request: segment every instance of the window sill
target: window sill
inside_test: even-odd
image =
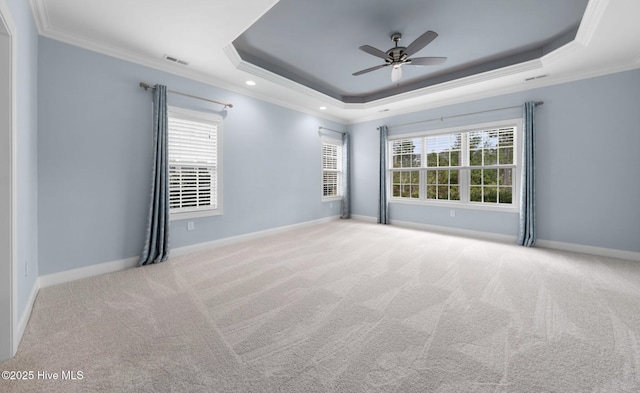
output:
[[[411,200],[395,198],[389,199],[389,203],[411,205],[415,205],[446,208],[453,209],[465,209],[474,210],[491,211],[507,213],[519,213],[519,208],[516,206],[497,206],[466,203],[450,201],[442,202],[419,200]]]
[[[187,212],[174,213],[170,213],[169,221],[176,221],[180,220],[200,218],[204,217],[221,215],[223,214],[221,209],[213,209],[211,210],[206,210]]]
[[[340,201],[344,198],[341,196],[335,196],[333,197],[322,197],[322,202],[327,202]]]

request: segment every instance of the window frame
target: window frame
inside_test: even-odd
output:
[[[343,153],[344,146],[342,140],[340,139],[328,137],[323,135],[321,138],[320,150],[321,154],[321,198],[322,202],[326,202],[342,200],[343,196],[343,188],[342,190],[344,171],[344,151]],[[337,168],[336,170],[324,168],[324,145],[326,144],[336,146],[338,151],[337,164]],[[338,174],[337,185],[337,194],[333,196],[324,196],[324,189],[325,185],[324,178],[324,174],[327,172]]]
[[[223,120],[222,116],[212,113],[194,110],[173,106],[167,106],[167,112],[168,118],[174,118],[196,122],[214,124],[216,127],[216,144],[215,185],[215,196],[217,203],[216,208],[195,208],[185,211],[171,211],[174,209],[169,208],[169,220],[173,221],[198,218],[219,215],[223,215],[223,151],[222,147],[223,141]],[[167,174],[170,179],[170,168],[171,162],[169,152],[167,152]],[[167,139],[171,138],[171,133],[168,123],[167,128]],[[214,195],[212,190],[211,196]]]
[[[390,203],[433,206],[453,208],[507,212],[518,212],[520,201],[521,166],[522,148],[522,119],[516,118],[454,127],[394,135],[390,135],[388,139],[387,160],[388,164],[386,173],[387,179],[387,196]],[[493,166],[502,168],[511,167],[513,172],[512,204],[504,204],[489,202],[470,202],[471,181],[471,169],[482,169],[487,166],[471,166],[469,160],[469,140],[468,135],[473,132],[504,128],[514,127],[514,142],[513,161],[512,165]],[[393,168],[393,142],[404,139],[420,139],[424,140],[428,137],[456,134],[462,133],[463,145],[460,152],[460,165],[456,167],[428,167],[426,163],[427,157],[427,151],[421,151],[421,163],[420,167]],[[459,170],[458,181],[460,200],[449,200],[427,199],[427,170],[449,170],[451,169]],[[419,198],[393,197],[393,171],[419,171],[420,183]]]

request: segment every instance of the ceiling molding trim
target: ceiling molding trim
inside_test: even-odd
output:
[[[504,87],[493,89],[489,89],[476,93],[461,95],[448,99],[438,100],[406,107],[400,110],[392,110],[387,112],[365,116],[353,120],[348,123],[350,125],[364,122],[374,120],[384,119],[400,115],[408,114],[458,104],[505,95],[557,85],[629,71],[636,69],[640,69],[640,60],[639,62],[602,68],[598,70],[590,71],[578,74],[570,74],[554,78],[549,77],[532,82],[524,82],[520,84],[510,84]]]
[[[577,54],[575,53],[586,48],[587,47],[576,39],[545,55],[541,59],[544,64],[548,64],[556,62],[562,59]]]
[[[363,104],[346,104],[346,109],[368,109],[379,106],[393,104],[408,100],[443,91],[447,91],[497,79],[534,70],[542,69],[543,65],[539,58],[529,61],[510,66],[495,70],[493,70],[463,78],[454,80],[393,96]]]
[[[34,18],[36,27],[39,34],[43,35],[45,31],[49,30],[51,27],[49,15],[45,0],[30,0],[29,2]]]
[[[541,79],[540,85],[536,86],[536,88],[572,82],[580,80],[588,79],[634,70],[640,68],[640,63],[628,62],[630,63],[619,64],[612,66],[605,67],[580,73],[573,73],[561,76],[557,78],[547,78]]]
[[[590,0],[585,11],[576,36],[576,41],[587,47],[592,39],[604,15],[609,4],[609,0]]]
[[[266,95],[257,93],[253,90],[243,89],[219,79],[213,78],[209,75],[169,63],[162,59],[158,59],[148,56],[144,56],[78,37],[56,28],[50,24],[45,0],[29,0],[30,2],[39,35],[77,47],[154,69],[227,90],[264,101],[290,109],[342,124],[346,124],[346,119],[331,115],[325,112],[310,110],[304,107],[294,105],[288,102],[278,100]],[[324,103],[341,106],[341,102],[336,103],[326,100],[330,97],[325,97]],[[230,54],[225,46],[225,53]]]
[[[537,59],[498,69],[443,83],[364,103],[346,103],[331,97],[286,78],[245,61],[240,56],[233,45],[229,45],[224,48],[225,54],[237,69],[251,74],[306,95],[310,97],[347,110],[369,109],[385,105],[395,104],[409,99],[426,96],[425,95],[475,84],[533,70],[540,69],[543,65],[541,60]]]
[[[307,108],[294,105],[290,103],[248,90],[243,89],[219,79],[213,78],[209,75],[167,62],[165,60],[136,54],[80,38],[54,28],[50,27],[41,34],[41,35],[67,44],[140,65],[175,75],[223,89],[271,103],[280,106],[319,117],[328,120],[340,123],[345,124],[346,119],[334,116],[324,112],[310,110]]]
[[[243,60],[233,45],[230,44],[223,48],[224,52],[236,69],[253,75],[273,83],[303,94],[327,104],[335,106],[343,109],[346,107],[343,102],[327,95],[272,72]]]
[[[230,61],[235,68],[238,68],[242,62],[243,61],[239,54],[235,48],[232,44],[227,44],[223,49],[223,51]]]

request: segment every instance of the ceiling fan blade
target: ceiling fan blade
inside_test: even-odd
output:
[[[415,58],[409,59],[409,61],[405,64],[422,66],[427,65],[438,65],[444,63],[447,59],[447,57],[418,57],[420,58]]]
[[[385,60],[388,58],[388,55],[384,52],[380,50],[369,45],[363,45],[359,47],[359,49],[367,53]]]
[[[356,76],[357,76],[385,67],[389,65],[387,64],[384,64],[380,65],[369,68],[356,72],[351,75]]]
[[[416,53],[422,49],[434,40],[438,35],[438,34],[432,31],[427,31],[415,40],[406,48],[405,52],[407,56],[411,56]]]

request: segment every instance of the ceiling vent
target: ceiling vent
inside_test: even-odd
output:
[[[525,81],[526,82],[527,82],[539,79],[544,78],[548,76],[548,74],[544,74],[544,75],[535,76],[535,77],[526,78]]]
[[[164,59],[171,62],[186,66],[190,65],[189,64],[188,62],[184,61],[172,56],[168,55],[164,55]]]

